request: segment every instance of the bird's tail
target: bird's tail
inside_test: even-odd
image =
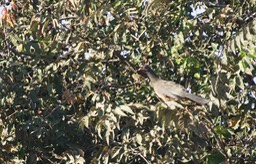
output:
[[[206,104],[210,102],[209,100],[195,95],[190,93],[186,93],[185,97],[197,103],[202,105]]]

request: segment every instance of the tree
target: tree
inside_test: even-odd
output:
[[[127,1],[87,1],[83,0],[55,1],[40,1],[2,3],[0,43],[1,51],[0,71],[1,141],[0,161],[18,162],[25,161],[29,163],[42,162],[51,163],[55,162],[84,163],[104,162],[135,163],[150,163],[199,162],[216,163],[227,162],[231,163],[238,162],[251,163],[255,161],[255,76],[256,57],[255,52],[255,1],[222,1],[221,3],[209,2],[152,0],[148,1],[131,0]],[[212,102],[207,106],[200,106],[186,102],[185,109],[169,110],[165,104],[158,100],[148,82],[135,71],[144,64],[150,64],[163,79],[172,80],[191,89],[193,93],[209,98]],[[204,12],[193,16],[192,11],[200,7]]]

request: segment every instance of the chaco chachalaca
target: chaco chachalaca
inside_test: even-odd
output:
[[[140,74],[148,76],[151,82],[151,86],[152,86],[155,92],[158,96],[160,98],[165,102],[181,100],[182,99],[189,99],[199,104],[203,105],[208,103],[210,101],[206,99],[187,92],[183,86],[175,83],[175,82],[163,80],[158,78],[154,73],[152,69],[148,66],[145,66],[137,72]]]

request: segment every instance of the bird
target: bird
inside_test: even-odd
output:
[[[203,98],[191,93],[188,93],[183,86],[172,81],[163,80],[157,77],[154,72],[149,65],[146,65],[137,71],[140,75],[145,76],[146,76],[150,79],[150,83],[154,90],[157,96],[161,99],[166,103],[172,101],[178,101],[184,99],[188,99],[198,104],[203,105],[204,105],[210,102],[208,99]]]

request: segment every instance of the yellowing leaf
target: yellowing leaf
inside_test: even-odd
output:
[[[83,42],[79,42],[77,46],[75,48],[76,53],[77,52],[81,49],[83,48],[84,43]]]
[[[20,52],[22,52],[24,47],[23,44],[19,44],[17,47],[17,51]]]

